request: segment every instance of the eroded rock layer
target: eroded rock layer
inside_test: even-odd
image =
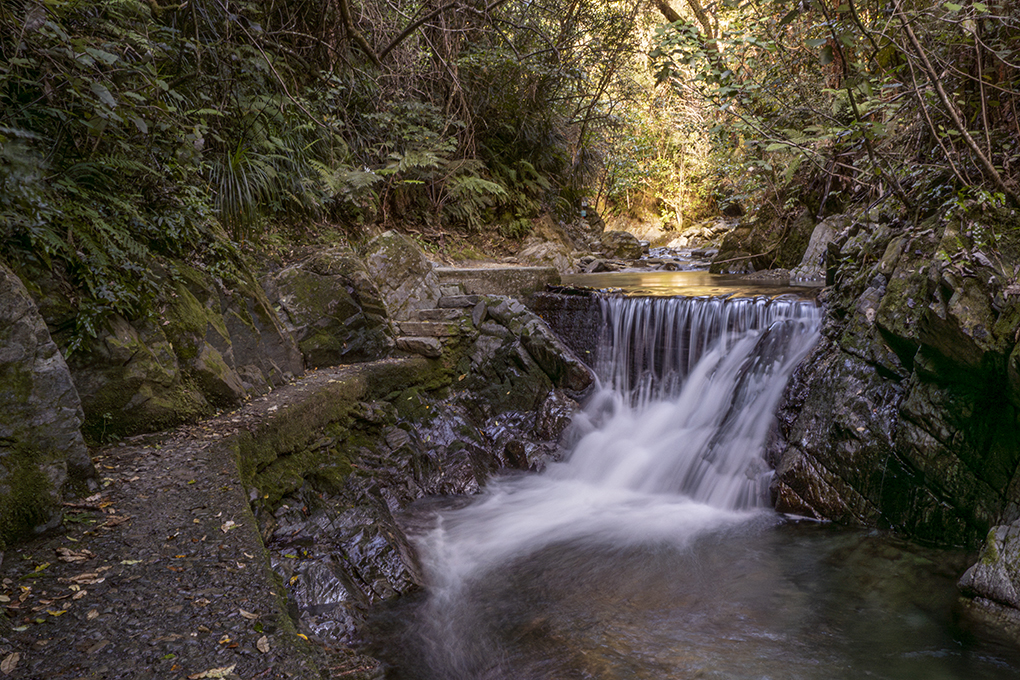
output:
[[[776,470],[772,488],[778,510],[863,525],[890,527],[916,537],[944,544],[972,544],[984,538],[991,526],[1018,518],[1020,439],[1016,436],[1020,401],[1017,336],[1020,325],[1020,288],[1016,282],[1016,263],[1020,262],[1020,240],[1009,212],[960,211],[919,224],[852,222],[829,244],[826,259],[831,287],[823,296],[828,308],[823,340],[792,379],[768,455]]]

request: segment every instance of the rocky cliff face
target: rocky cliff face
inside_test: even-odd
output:
[[[1017,280],[1020,261],[1020,218],[1007,210],[970,208],[913,225],[894,222],[852,222],[829,244],[826,259],[831,287],[824,296],[828,308],[823,340],[793,378],[768,455],[776,470],[772,488],[778,510],[861,525],[890,527],[907,534],[943,544],[974,544],[983,539],[993,525],[1010,522],[1020,517],[1020,437],[1016,436],[1020,403],[1020,287]]]
[[[84,491],[96,475],[79,429],[83,419],[83,411],[71,375],[36,306],[18,277],[0,264],[0,550],[11,540],[59,521],[59,506],[66,491]]]

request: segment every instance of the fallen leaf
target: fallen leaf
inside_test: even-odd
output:
[[[261,636],[257,642],[256,646],[259,651],[263,653],[267,653],[270,651],[270,647],[269,642],[267,636]]]
[[[138,564],[142,562],[142,560],[122,560],[119,564],[126,565],[133,565]]]
[[[52,615],[50,616],[58,617],[64,614],[68,610],[51,610],[47,609],[47,614]]]
[[[16,652],[7,656],[0,664],[0,671],[5,675],[10,675],[15,669],[20,659],[20,654]]]
[[[85,590],[78,590],[80,591],[76,592],[72,598],[72,600],[78,600],[87,595],[89,591]]]
[[[225,633],[219,641],[218,644],[226,644],[232,641],[228,634],[227,636]]]
[[[91,609],[87,614],[87,620],[92,620],[98,617],[100,613],[95,609]]]
[[[101,583],[105,581],[105,577],[100,577],[97,569],[97,572],[87,572],[68,578],[59,578],[58,580],[63,583],[68,583],[84,585],[89,585]]]
[[[228,667],[213,668],[205,671],[188,676],[188,680],[200,680],[208,678],[223,678],[232,673],[237,664],[234,664]]]
[[[243,609],[239,609],[240,615],[246,619],[253,620],[257,619],[258,615],[254,613],[247,611]]]
[[[233,520],[229,520],[220,526],[221,530],[226,533],[233,529],[237,527],[237,524]]]
[[[65,562],[81,562],[95,557],[95,554],[86,549],[74,550],[63,547],[55,549],[58,555],[58,559]]]
[[[7,603],[11,601],[10,597],[5,595],[0,595],[0,603]]]

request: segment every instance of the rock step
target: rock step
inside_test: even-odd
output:
[[[464,287],[459,283],[444,283],[439,286],[442,296],[459,296],[465,293]]]
[[[435,309],[422,309],[417,312],[418,321],[454,321],[460,318],[464,313],[461,308],[437,308]]]
[[[560,285],[560,275],[555,267],[531,266],[507,266],[505,267],[470,268],[439,267],[434,270],[440,282],[440,287],[459,284],[463,289],[464,293],[478,295],[504,295],[512,297],[523,298],[537,291],[545,291],[547,284]]]
[[[437,358],[442,355],[443,347],[441,341],[434,337],[425,337],[405,336],[396,339],[396,345],[398,349],[411,353],[430,358]]]
[[[447,323],[435,321],[403,321],[398,324],[401,336],[410,337],[427,337],[434,338],[449,337],[457,334],[458,330],[456,324]]]
[[[475,306],[480,300],[480,295],[455,295],[447,296],[445,295],[439,299],[437,304],[439,308],[466,308]]]

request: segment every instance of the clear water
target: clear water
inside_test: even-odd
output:
[[[703,270],[670,272],[666,271],[636,271],[562,275],[562,285],[601,290],[605,289],[616,290],[631,296],[671,297],[681,295],[689,297],[708,296],[740,297],[744,298],[757,296],[774,297],[786,294],[793,294],[809,297],[817,293],[818,285],[791,285],[786,278],[776,281],[748,279],[744,276],[713,274]]]
[[[768,475],[760,456],[775,407],[791,371],[817,339],[819,316],[813,306],[794,299],[678,302],[663,298],[652,303],[622,298],[604,303],[605,345],[600,351],[603,390],[590,401],[572,432],[572,455],[543,474],[496,479],[474,502],[416,518],[418,546],[428,582],[425,592],[379,612],[368,632],[375,654],[390,663],[389,677],[422,679],[685,678],[820,680],[834,678],[1020,678],[1020,664],[1013,648],[970,634],[956,606],[955,580],[966,565],[965,556],[924,550],[889,537],[788,521],[765,507]]]

